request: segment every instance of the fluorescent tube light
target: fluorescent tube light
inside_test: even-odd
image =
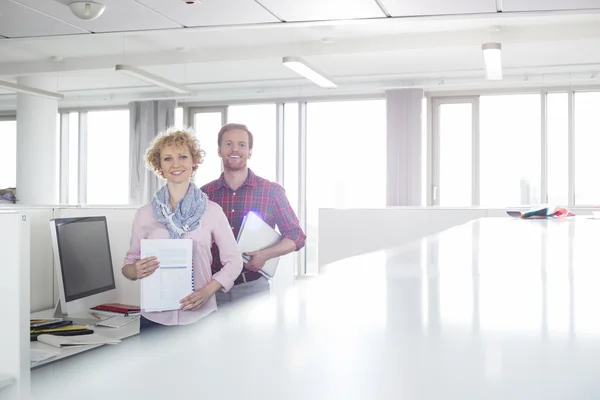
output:
[[[130,65],[124,65],[116,65],[115,70],[124,73],[133,77],[152,84],[172,91],[177,93],[184,94],[188,94],[193,93],[191,89],[185,86],[150,73]]]
[[[338,86],[333,82],[327,78],[321,73],[316,70],[299,57],[291,56],[283,57],[282,63],[287,67],[318,85],[325,88],[334,88]]]
[[[485,64],[486,72],[486,78],[489,80],[502,80],[501,43],[486,43],[482,45],[483,56]]]
[[[54,92],[44,90],[4,81],[0,81],[0,89],[4,89],[10,91],[19,93],[23,93],[45,98],[61,100],[64,99],[64,95]]]

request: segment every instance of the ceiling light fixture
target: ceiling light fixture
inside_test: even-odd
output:
[[[0,89],[3,89],[14,92],[27,94],[45,98],[61,100],[64,99],[64,95],[54,92],[44,90],[26,86],[5,81],[0,81]]]
[[[126,74],[133,77],[152,84],[172,91],[177,93],[184,94],[188,94],[193,93],[191,89],[185,86],[150,73],[133,66],[120,64],[121,65],[116,65],[115,70]]]
[[[495,42],[493,43],[486,43],[482,45],[482,48],[486,71],[486,78],[489,80],[501,80],[502,78],[501,44],[496,42]]]
[[[71,3],[68,5],[72,13],[79,18],[83,20],[93,20],[97,18],[102,15],[105,10],[105,5],[96,2],[82,1],[77,1]]]
[[[287,56],[282,59],[283,64],[287,67],[318,85],[325,88],[333,88],[337,87],[337,85],[314,68],[308,65],[304,60],[299,57],[291,56]]]

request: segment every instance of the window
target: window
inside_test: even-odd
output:
[[[552,93],[547,95],[547,203],[554,205],[561,205],[565,206],[569,204],[568,193],[568,108],[568,93]]]
[[[87,204],[129,204],[129,110],[112,110],[110,111],[91,111],[87,113]]]
[[[227,111],[228,123],[240,123],[246,125],[254,137],[254,143],[252,151],[252,156],[247,165],[258,175],[271,181],[276,181],[276,125],[277,121],[275,104],[253,104],[251,105],[243,105],[229,106]]]
[[[377,208],[386,206],[387,171],[386,148],[386,108],[384,100],[369,100],[311,103],[307,105],[307,209],[307,258],[306,271],[310,274],[318,273],[318,220],[319,208],[329,207],[334,208],[357,207]]]
[[[193,112],[193,124],[195,133],[199,140],[201,148],[205,151],[205,157],[203,162],[199,167],[194,179],[194,183],[199,187],[216,179],[220,176],[222,169],[221,159],[218,155],[218,146],[217,141],[218,137],[218,133],[223,124],[223,111],[202,111],[198,112]]]
[[[445,206],[472,206],[472,176],[473,150],[472,146],[473,134],[472,124],[473,118],[473,101],[463,102],[456,102],[442,103],[438,105],[438,125],[437,140],[438,146],[437,153],[439,158],[436,170],[437,176],[437,187],[438,193],[434,193],[434,204]]]
[[[284,106],[284,188],[291,206],[298,215],[299,185],[299,103],[286,103]]]
[[[72,112],[68,114],[69,121],[69,133],[68,138],[69,142],[68,151],[69,158],[68,185],[68,204],[72,204],[74,205],[79,203],[79,156],[79,112]]]
[[[174,118],[174,126],[177,128],[182,128],[183,126],[183,109],[182,107],[178,107],[175,109]]]
[[[541,101],[539,93],[518,95],[482,96],[480,102],[480,204],[484,206],[500,206],[498,207],[540,204],[541,160]]]
[[[574,97],[575,157],[574,163],[575,173],[575,204],[580,205],[596,205],[600,204],[600,184],[598,184],[597,173],[600,167],[600,159],[597,154],[597,151],[600,147],[600,116],[598,104],[600,104],[600,92],[592,92],[588,93],[575,93]]]
[[[0,189],[4,189],[10,187],[16,187],[16,181],[17,135],[16,120],[0,120],[0,150],[2,148],[0,160]]]

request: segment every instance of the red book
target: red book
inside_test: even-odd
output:
[[[131,314],[140,313],[140,307],[138,306],[127,305],[119,303],[106,303],[108,304],[103,304],[93,307],[92,310],[105,311],[118,313],[125,314]]]

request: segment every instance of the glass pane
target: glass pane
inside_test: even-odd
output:
[[[98,111],[88,112],[87,129],[87,204],[93,204],[116,205],[129,203],[129,110],[112,110],[110,111]]]
[[[597,181],[597,172],[600,168],[600,158],[597,154],[600,147],[600,114],[599,110],[600,98],[600,92],[591,92],[589,93],[576,93],[574,101],[575,149],[575,204],[580,205],[596,205],[600,204],[600,186]]]
[[[298,155],[299,149],[299,103],[286,103],[284,106],[284,180],[283,185],[292,208],[298,217],[299,185],[299,159]],[[293,258],[293,270],[297,272],[300,255],[299,251]]]
[[[427,187],[428,181],[427,177],[428,163],[427,155],[428,151],[428,130],[427,109],[428,105],[427,98],[423,97],[422,103],[421,120],[421,132],[422,136],[421,153],[421,206],[427,206],[428,202],[427,197]]]
[[[547,95],[547,196],[549,204],[558,205],[568,205],[568,97],[567,93],[553,93]]]
[[[299,139],[299,103],[286,103],[284,106],[284,188],[286,191],[288,199],[294,211],[298,214],[298,200],[299,182],[298,178],[299,172],[299,160],[298,153],[299,149],[298,145]]]
[[[307,245],[307,273],[314,274],[318,272],[318,220],[319,208],[382,208],[386,206],[387,171],[386,136],[386,106],[384,100],[370,100],[366,101],[350,101],[311,103],[307,105]],[[358,161],[352,161],[354,157],[358,157]]]
[[[178,107],[175,109],[174,120],[174,126],[177,128],[182,128],[183,126],[183,109],[182,107]]]
[[[68,177],[69,183],[68,204],[78,204],[78,200],[79,154],[79,112],[71,112],[69,115],[69,165]]]
[[[439,192],[439,206],[472,206],[472,103],[461,103],[459,104],[440,104],[439,109]]]
[[[17,136],[17,127],[15,119],[10,121],[0,121],[0,149],[2,149],[2,157],[0,157],[0,189],[4,189],[10,187],[16,187],[16,170],[17,144],[16,140]]]
[[[246,125],[252,133],[254,137],[254,142],[251,159],[249,160],[248,165],[256,174],[271,181],[276,181],[276,106],[275,104],[254,104],[252,105],[229,106],[228,111],[228,123],[240,123]]]
[[[540,194],[541,173],[540,169],[541,137],[541,100],[539,94],[484,96],[480,97],[480,204],[484,206],[496,206],[500,207],[526,205],[535,205],[541,203]]]
[[[219,131],[222,126],[222,112],[204,112],[194,114],[194,130],[200,142],[201,147],[206,153],[204,161],[199,167],[194,180],[195,184],[199,187],[216,179],[220,176],[222,169],[221,160],[218,155],[218,145],[217,140]]]

